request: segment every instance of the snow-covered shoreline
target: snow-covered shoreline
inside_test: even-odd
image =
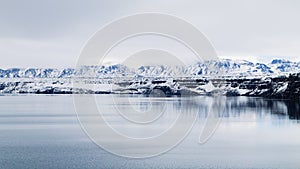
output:
[[[225,59],[218,61],[210,61],[184,67],[150,66],[143,66],[135,70],[129,68],[123,65],[95,66],[85,66],[79,69],[70,68],[61,70],[48,68],[47,69],[39,68],[18,69],[18,68],[4,70],[0,69],[0,94],[20,94],[24,93],[41,94],[106,94],[113,93],[140,94],[151,95],[151,94],[168,96],[175,95],[215,95],[238,96],[256,96],[286,98],[299,98],[300,78],[300,63],[283,60],[274,60],[268,64],[256,63]],[[75,84],[84,83],[84,87]]]

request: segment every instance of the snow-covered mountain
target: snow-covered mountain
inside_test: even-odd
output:
[[[62,70],[49,68],[44,69],[42,68],[26,68],[28,69],[13,68],[4,70],[0,68],[0,78],[67,78],[77,76],[109,77],[115,76],[122,77],[175,77],[199,77],[203,76],[208,77],[222,76],[231,77],[249,77],[270,76],[287,75],[291,73],[295,73],[300,72],[300,62],[292,62],[287,60],[277,59],[268,64],[262,63],[255,63],[244,60],[236,60],[224,59],[217,61],[208,61],[201,63],[197,63],[193,65],[181,66],[175,66],[173,67],[161,65],[155,66],[142,66],[137,69],[132,69],[120,64],[105,66],[85,66],[76,71],[74,68],[67,68]]]
[[[79,69],[70,68],[64,69],[54,69],[30,68],[24,69],[14,68],[4,70],[0,69],[0,93],[13,93],[17,94],[22,93],[49,94],[70,94],[83,93],[87,94],[116,93],[130,93],[152,95],[150,94],[167,96],[174,95],[208,95],[247,96],[280,97],[279,98],[300,98],[300,63],[277,59],[268,64],[260,63],[255,63],[243,60],[235,60],[225,59],[218,61],[208,61],[185,66],[166,66],[162,65],[154,66],[141,66],[137,70],[123,65],[95,66],[84,66]],[[76,85],[77,83],[85,85]]]

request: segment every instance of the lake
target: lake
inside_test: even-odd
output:
[[[195,124],[184,140],[170,150],[162,154],[148,158],[136,159],[121,157],[108,152],[101,148],[90,139],[82,128],[77,118],[72,95],[2,95],[0,99],[0,169],[14,169],[18,168],[27,169],[41,168],[45,169],[52,168],[58,169],[73,168],[83,169],[100,168],[208,168],[216,169],[231,168],[264,168],[268,169],[279,168],[289,169],[300,167],[300,114],[299,101],[283,100],[243,97],[232,97],[222,98],[222,109],[217,114],[220,121],[215,124],[216,129],[204,144],[198,144],[199,138],[209,116],[206,107],[218,99],[214,97],[203,96],[187,97],[151,97],[115,95],[96,95],[95,100],[105,119],[112,127],[125,135],[132,137],[148,137],[159,134],[171,125],[178,115],[182,114],[186,117],[196,117]],[[131,123],[114,111],[116,108],[124,113],[137,109],[141,114],[154,113],[158,120],[154,120],[152,128],[147,128],[146,124]],[[156,113],[162,110],[166,111],[161,115]],[[124,151],[128,151],[124,145]],[[83,95],[78,97],[88,97]]]

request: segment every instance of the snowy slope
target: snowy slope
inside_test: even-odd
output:
[[[246,77],[253,76],[251,77],[264,76],[271,76],[286,75],[290,73],[295,73],[300,72],[300,62],[293,62],[285,60],[281,60],[277,59],[268,64],[262,63],[255,63],[243,60],[236,60],[225,59],[218,61],[209,61],[202,63],[197,63],[193,65],[184,66],[178,66],[170,67],[162,65],[154,66],[142,66],[139,68],[134,70],[127,67],[123,65],[97,66],[85,66],[78,70],[71,68],[63,69],[61,70],[49,68],[44,69],[40,68],[31,68],[23,69],[17,68],[5,69],[7,70],[0,69],[0,78],[67,78],[75,76],[108,77],[116,76],[119,77],[177,77],[175,76],[184,77],[195,77],[204,76],[209,77],[209,76]]]
[[[244,60],[236,60],[225,59],[217,61],[208,61],[185,66],[166,66],[162,65],[154,66],[143,66],[133,69],[120,64],[104,66],[84,66],[79,69],[69,68],[64,69],[40,68],[29,68],[25,69],[17,68],[5,69],[7,70],[0,69],[0,93],[24,93],[61,94],[84,93],[126,93],[149,94],[161,90],[168,95],[179,95],[188,94],[197,95],[201,94],[210,95],[221,94],[229,96],[237,96],[241,95],[250,96],[265,96],[288,97],[292,95],[298,97],[300,85],[299,79],[300,63],[277,59],[268,64],[262,63],[255,63]],[[81,88],[74,87],[72,83],[74,79],[85,83],[87,87]]]

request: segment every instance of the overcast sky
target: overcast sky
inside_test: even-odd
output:
[[[194,25],[208,37],[216,49],[219,56],[268,62],[273,58],[284,58],[300,61],[300,2],[296,0],[275,1],[251,0],[246,1],[240,0],[232,1],[224,0],[216,1],[212,0],[208,1],[168,0],[126,0],[89,1],[65,0],[0,0],[0,68],[17,67],[74,67],[74,66],[82,48],[88,39],[105,24],[120,17],[136,13],[147,12],[160,12],[177,16],[183,18]]]

